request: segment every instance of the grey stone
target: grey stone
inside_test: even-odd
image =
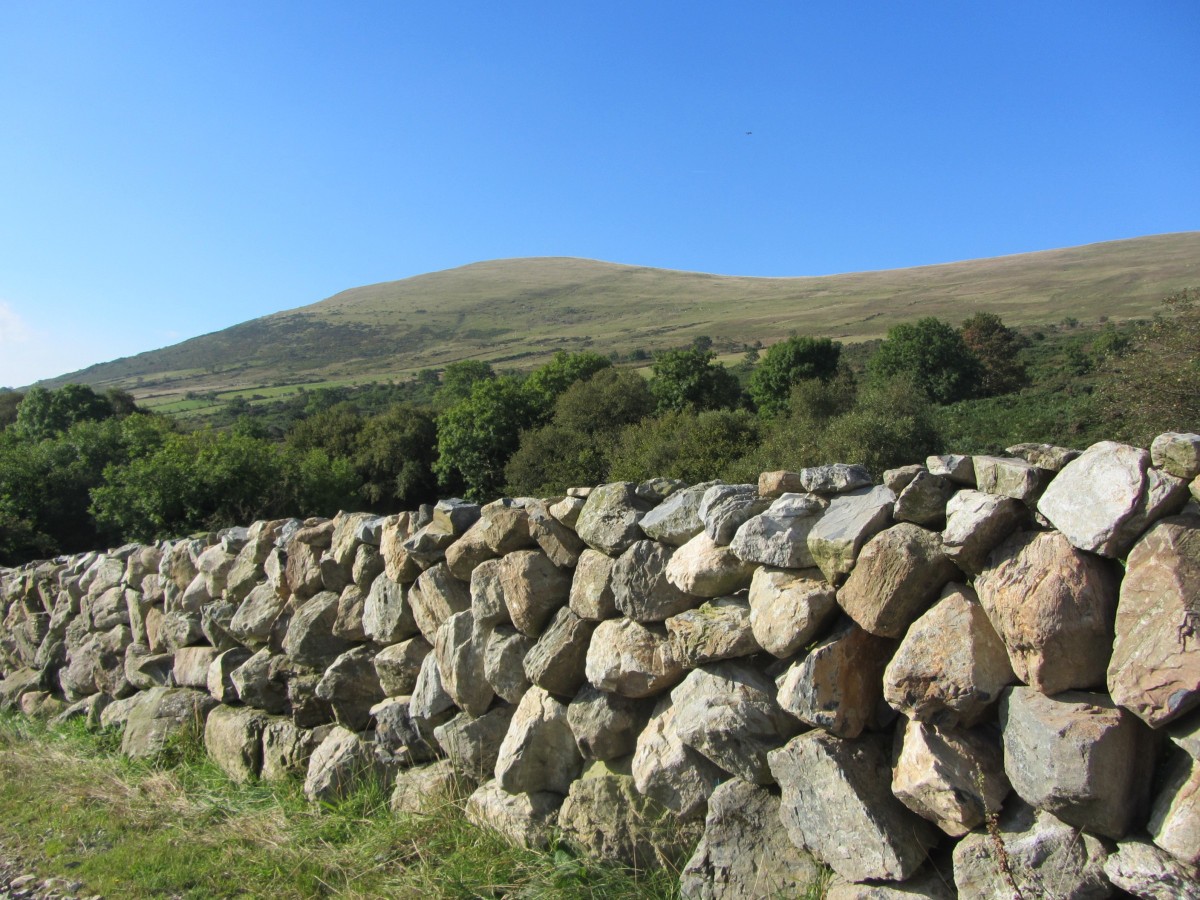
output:
[[[1193,866],[1187,865],[1149,842],[1138,840],[1120,842],[1115,853],[1110,854],[1104,862],[1104,872],[1112,884],[1134,896],[1148,900],[1200,900],[1200,872]]]
[[[581,755],[587,759],[612,760],[634,753],[638,736],[647,723],[650,711],[646,703],[597,689],[590,685],[585,685],[567,707],[567,718]]]
[[[382,758],[403,766],[409,766],[434,759],[440,752],[435,733],[436,728],[454,717],[447,710],[430,719],[417,718],[413,716],[411,696],[387,697],[373,706],[369,712],[375,723],[375,739]]]
[[[1002,497],[971,490],[962,490],[952,496],[947,505],[947,523],[943,535],[943,550],[962,571],[970,575],[978,575],[987,567],[989,554],[1028,519],[1028,508],[1012,497]]]
[[[761,651],[751,626],[751,613],[748,601],[740,597],[730,597],[708,601],[696,609],[689,610],[667,619],[665,623],[671,645],[672,653],[687,669],[722,660],[753,655]]]
[[[681,740],[677,730],[678,712],[667,697],[658,703],[647,725],[638,738],[632,764],[632,772],[637,790],[675,812],[682,822],[699,818],[705,813],[708,798],[719,783],[726,779],[726,773]]]
[[[253,656],[253,651],[243,647],[234,647],[217,655],[210,664],[206,677],[206,687],[210,694],[221,703],[232,703],[240,700],[232,678],[233,673]]]
[[[774,780],[767,763],[767,753],[780,746],[799,729],[795,722],[783,713],[775,699],[774,685],[765,677],[747,665],[724,661],[691,672],[670,694],[675,708],[675,731],[680,740],[724,770],[754,784],[771,784]]]
[[[1031,687],[1017,686],[1009,689],[1000,704],[1000,718],[1003,734],[1005,770],[1020,798],[1072,825],[1106,837],[1121,838],[1147,807],[1151,769],[1143,763],[1154,751],[1147,728],[1132,714],[1115,706],[1106,695],[1069,691],[1049,698]]]
[[[499,625],[489,632],[485,649],[484,666],[486,680],[500,698],[509,703],[517,704],[531,685],[524,666],[525,657],[535,644],[534,639],[525,636],[510,626]]]
[[[778,682],[778,702],[783,709],[805,723],[845,738],[858,737],[873,719],[882,700],[882,674],[895,648],[895,641],[869,634],[854,623],[845,623],[784,672]]]
[[[973,460],[976,474],[976,483],[979,491],[994,495],[1007,496],[1032,506],[1054,476],[1053,472],[1034,465],[1024,460],[989,456],[975,456]]]
[[[856,882],[871,879],[905,880],[917,872],[937,837],[932,827],[901,804],[891,793],[888,738],[878,734],[847,741],[817,730],[795,738],[768,755],[769,765],[782,790],[780,816],[794,844],[806,848],[845,879]]]
[[[751,517],[738,527],[730,545],[730,550],[739,558],[747,562],[786,568],[804,568],[814,565],[808,540],[811,531],[828,505],[828,501],[813,494],[783,494],[764,511]]]
[[[338,614],[339,596],[327,590],[314,596],[301,605],[289,623],[282,645],[284,652],[298,664],[322,670],[350,646],[350,642],[333,634],[333,626]]]
[[[779,658],[789,657],[813,641],[832,620],[837,610],[835,588],[821,578],[821,573],[815,569],[797,571],[763,567],[755,572],[749,592],[751,630],[757,642],[763,649]]]
[[[547,791],[565,795],[582,768],[582,759],[567,719],[567,707],[541,688],[534,686],[525,693],[517,707],[498,753],[495,770],[496,780],[508,793],[527,793]]]
[[[641,538],[640,521],[651,508],[650,504],[636,496],[634,484],[627,482],[615,482],[599,486],[590,493],[576,523],[577,534],[589,547],[612,556],[620,555],[635,541]]]
[[[1150,455],[1147,451],[1106,440],[1090,447],[1056,476],[1038,502],[1038,510],[1078,548],[1110,557],[1121,557],[1150,523],[1181,508],[1187,496],[1186,482],[1149,469]]]
[[[928,474],[928,471],[923,464],[913,464],[884,471],[882,478],[883,485],[889,489],[898,496],[917,476],[923,473]]]
[[[674,656],[664,627],[660,625],[643,625],[631,619],[614,619],[601,622],[594,631],[585,662],[585,673],[589,682],[597,688],[634,698],[651,696],[670,688],[681,679],[684,671],[681,661]]]
[[[681,546],[705,529],[699,514],[700,505],[707,490],[720,482],[707,482],[676,491],[646,514],[640,522],[641,530],[652,539],[673,546]]]
[[[433,565],[421,574],[410,589],[407,596],[414,620],[421,633],[431,644],[435,642],[438,629],[450,616],[471,608],[471,599],[469,587],[452,576],[444,562]]]
[[[605,554],[586,548],[581,554],[572,582],[569,598],[570,609],[581,618],[596,621],[615,617],[619,615],[612,589],[612,569],[616,561]]]
[[[445,562],[451,574],[461,581],[470,582],[474,569],[487,560],[496,558],[498,554],[486,543],[485,535],[486,519],[480,519],[466,533],[447,548],[445,552]]]
[[[412,768],[397,774],[388,806],[393,814],[404,815],[428,814],[446,806],[466,799],[476,788],[471,779],[457,772],[449,760],[442,760]]]
[[[1126,570],[1120,588],[1112,656],[1108,666],[1107,682],[1113,700],[1156,728],[1175,720],[1200,704],[1200,658],[1196,637],[1200,624],[1200,518],[1178,517],[1160,521],[1135,545],[1126,562]]]
[[[947,480],[929,473],[922,468],[897,496],[893,513],[895,520],[909,522],[926,527],[936,527],[946,519],[946,505],[954,490],[952,484]]]
[[[962,455],[948,454],[928,457],[925,464],[927,469],[930,473],[947,479],[956,484],[972,488],[976,486],[974,467],[972,457]]]
[[[850,492],[871,484],[870,472],[863,465],[838,463],[835,464],[806,468],[800,471],[801,482],[805,491],[809,492],[835,494]]]
[[[207,715],[218,703],[206,693],[190,689],[157,687],[140,693],[129,709],[121,747],[122,754],[135,759],[153,757],[161,753],[173,737],[190,731],[198,736],[203,730]]]
[[[1185,754],[1177,753],[1162,766],[1162,786],[1154,800],[1147,825],[1147,830],[1156,845],[1188,865],[1195,866],[1200,863],[1200,763]]]
[[[480,517],[480,505],[456,498],[437,501],[434,507],[433,512],[432,525],[441,530],[456,535],[463,535]]]
[[[145,645],[134,643],[126,648],[124,664],[125,677],[132,686],[138,690],[145,690],[158,686],[174,686],[172,680],[174,661],[174,654],[152,654]],[[4,693],[0,688],[0,696]]]
[[[699,605],[700,599],[682,591],[667,579],[666,570],[676,549],[651,541],[639,541],[632,544],[613,565],[611,577],[612,590],[617,608],[628,617],[642,623],[659,622],[687,609]]]
[[[503,558],[499,570],[499,580],[506,608],[515,627],[529,637],[537,637],[549,621],[556,610],[566,604],[570,593],[572,577],[570,572],[555,565],[544,552],[528,550],[510,553]]]
[[[759,497],[756,485],[743,484],[737,485],[718,484],[706,489],[697,512],[704,525],[704,530],[716,544],[729,545],[740,526],[748,520],[767,510],[772,504],[771,498]]]
[[[481,717],[473,718],[463,712],[434,729],[436,740],[459,771],[480,782],[487,779],[495,770],[502,744],[509,729],[516,708],[509,705],[495,706]]]
[[[366,640],[366,634],[363,627],[363,616],[366,600],[365,591],[355,584],[349,584],[342,589],[339,598],[338,611],[332,629],[334,636],[353,642],[361,642]]]
[[[981,729],[971,730],[943,729],[909,719],[905,728],[897,732],[897,747],[893,764],[892,791],[909,809],[931,822],[951,837],[960,837],[985,822],[986,815],[998,813],[1011,788],[1004,771],[1002,752],[999,743],[993,735]]]
[[[373,662],[382,690],[386,696],[411,695],[415,689],[417,678],[425,658],[433,649],[426,640],[418,635],[400,643],[386,647],[374,656]]]
[[[316,697],[328,703],[338,724],[354,731],[363,731],[370,722],[370,708],[385,697],[372,660],[373,653],[367,648],[359,646],[351,649],[338,656],[325,671],[315,688]]]
[[[681,877],[681,895],[688,900],[765,900],[782,896],[799,897],[820,877],[820,869],[811,856],[795,846],[779,818],[780,799],[765,789],[736,778],[721,784],[710,797],[703,838],[683,870]]]
[[[513,844],[530,849],[543,849],[548,845],[562,796],[547,792],[512,794],[506,792],[494,779],[484,783],[468,798],[465,808],[466,820],[479,827],[487,828],[500,834]]]
[[[482,628],[490,628],[502,624],[511,624],[511,618],[505,603],[503,585],[501,580],[502,564],[501,559],[491,559],[480,564],[472,571],[470,586],[472,614],[476,623]]]
[[[370,586],[363,609],[362,626],[365,637],[379,644],[390,645],[411,638],[419,632],[407,595],[406,588],[383,573],[377,576]]]
[[[600,763],[588,769],[581,778],[573,782],[559,813],[558,826],[567,842],[579,848],[591,857],[642,871],[650,871],[664,867],[678,868],[695,837],[695,827],[681,827],[672,813],[651,799],[638,794],[632,776],[611,772]]]
[[[435,653],[431,652],[425,656],[412,693],[412,714],[421,719],[433,720],[442,713],[455,708],[453,699],[445,688]]]
[[[582,619],[564,606],[556,612],[555,617],[523,660],[524,670],[529,682],[553,694],[565,697],[572,697],[585,682],[586,657],[591,638],[597,623]]]
[[[303,789],[306,796],[313,802],[329,802],[341,799],[372,778],[379,777],[380,768],[373,750],[359,735],[341,726],[335,726],[311,754]]]
[[[999,818],[995,837],[984,831],[971,832],[960,841],[953,851],[954,878],[960,900],[994,900],[1015,895],[1013,884],[1023,898],[1052,897],[1067,900],[1100,900],[1111,896],[1111,888],[1103,868],[1108,852],[1101,841],[1060,821],[1048,812],[1037,811],[1019,801],[1009,803]],[[1001,865],[1001,847],[1006,864]]]
[[[228,630],[237,639],[250,645],[261,644],[268,639],[273,625],[286,605],[288,599],[269,584],[265,582],[254,587],[243,600],[229,623]]]
[[[574,530],[585,502],[583,498],[565,497],[549,506],[550,513],[562,524]]]
[[[707,598],[720,597],[749,587],[756,565],[739,559],[730,547],[716,545],[706,533],[701,532],[673,553],[666,568],[666,577],[669,582],[684,593]]]
[[[240,700],[247,705],[275,714],[286,712],[288,706],[286,681],[274,661],[278,658],[273,657],[269,650],[265,648],[256,653],[230,674],[230,680]]]
[[[458,707],[473,716],[479,716],[486,712],[494,697],[494,692],[485,676],[484,659],[488,633],[476,628],[470,609],[449,617],[437,631],[434,647],[444,686]]]
[[[1153,441],[1150,448],[1152,464],[1170,475],[1190,481],[1200,475],[1200,434],[1168,432],[1158,435]]]
[[[530,536],[555,565],[564,568],[574,568],[586,546],[573,529],[561,523],[550,512],[548,505],[542,501],[530,501],[526,507],[528,518],[528,532]]]
[[[910,624],[926,609],[958,571],[942,550],[941,536],[909,523],[901,523],[878,533],[862,548],[855,568],[837,594],[838,604],[865,630],[884,637],[902,637]]]
[[[1080,455],[1080,451],[1048,444],[1034,443],[1023,443],[1005,448],[1005,453],[1010,456],[1018,458],[1051,472],[1058,472],[1068,463]]]
[[[456,534],[428,524],[414,532],[402,545],[403,552],[418,567],[425,569],[444,562],[446,551],[458,538]]]
[[[261,712],[251,709],[218,705],[209,714],[205,725],[204,740],[207,753],[233,781],[244,784],[260,775],[262,765],[262,731],[267,718]]]
[[[886,486],[877,486],[848,493],[832,498],[827,509],[807,534],[807,545],[812,561],[804,565],[816,565],[830,582],[838,582],[851,571],[865,542],[890,524],[896,495]]]

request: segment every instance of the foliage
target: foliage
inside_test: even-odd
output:
[[[16,421],[18,408],[24,397],[22,392],[6,389],[0,391],[0,430],[5,429]]]
[[[98,524],[116,534],[143,541],[204,529],[212,529],[285,515],[331,515],[351,498],[358,480],[348,460],[331,458],[321,449],[289,451],[259,439],[231,432],[204,431],[171,435],[153,452],[122,465],[111,465],[104,471],[104,483],[93,490],[91,510]]]
[[[932,405],[905,379],[872,382],[855,395],[851,384],[845,379],[823,384],[818,381],[801,382],[793,391],[787,414],[777,417],[764,440],[728,469],[727,476],[735,480],[753,481],[760,472],[783,469],[792,470],[834,462],[859,463],[865,465],[877,479],[885,469],[919,460],[939,449]]]
[[[152,416],[132,416],[122,420],[80,421],[61,434],[40,440],[25,439],[12,428],[0,435],[0,554],[0,564],[11,565],[61,552],[76,552],[97,547],[105,536],[88,513],[91,490],[102,483],[106,467],[122,464],[154,450],[172,431],[171,421]]]
[[[531,399],[539,408],[549,411],[562,393],[575,383],[589,378],[598,372],[611,367],[611,360],[600,354],[588,351],[573,353],[558,351],[550,361],[532,372],[525,381],[526,390],[530,393]]]
[[[1194,432],[1200,429],[1200,289],[1191,288],[1169,296],[1164,302],[1165,310],[1137,334],[1123,356],[1110,355],[1100,379],[1101,400],[1107,420],[1122,436],[1145,445],[1157,434],[1166,431]]]
[[[596,484],[606,480],[611,450],[621,427],[640,421],[653,411],[654,400],[644,379],[633,371],[603,368],[587,379],[574,383],[558,397],[550,424],[523,433],[517,450],[507,464],[505,471],[509,491],[515,495],[547,495],[560,492],[571,486]]]
[[[760,424],[756,417],[744,410],[712,410],[706,411],[681,410],[669,412],[623,429],[613,450],[609,480],[641,481],[657,476],[680,479],[694,483],[710,480],[732,463],[746,454],[757,444],[760,436]]]
[[[96,393],[91,387],[79,384],[68,384],[54,391],[39,387],[32,388],[25,395],[18,408],[13,429],[22,436],[35,440],[42,440],[64,432],[73,424],[84,421],[99,421],[114,416],[114,408],[109,399]]]
[[[362,417],[354,404],[343,401],[319,411],[295,423],[287,437],[288,444],[298,450],[305,451],[315,449],[323,450],[332,457],[351,457],[357,449],[359,436],[364,424]]]
[[[814,338],[806,336],[794,336],[770,346],[765,356],[750,376],[748,393],[760,411],[769,417],[778,414],[786,407],[792,388],[801,381],[812,379],[828,380],[836,374],[842,345],[827,338]]]
[[[697,411],[734,407],[740,399],[740,388],[735,377],[723,366],[712,361],[715,355],[711,350],[689,348],[666,351],[656,356],[652,367],[653,375],[650,381],[650,388],[658,403],[658,412],[692,410]]]
[[[438,456],[433,469],[443,487],[455,492],[459,487],[473,500],[491,499],[499,494],[504,482],[504,466],[518,447],[520,432],[535,421],[537,410],[520,380],[512,376],[504,376],[491,380],[476,381],[469,396],[447,409],[437,418]]]
[[[1028,376],[1023,363],[1018,357],[1019,351],[1027,345],[1028,341],[1016,331],[1005,326],[998,315],[981,312],[964,321],[960,327],[960,333],[966,346],[978,360],[981,370],[981,380],[978,392],[980,396],[997,396],[1018,390],[1028,384]]]
[[[374,508],[388,511],[396,509],[415,508],[419,503],[434,499],[437,484],[433,469],[437,440],[435,420],[428,411],[407,405],[396,405],[385,413],[367,420],[359,431],[352,462],[363,483],[359,494]]]
[[[925,317],[916,322],[898,325],[888,331],[887,337],[868,364],[868,370],[875,381],[884,382],[897,376],[905,377],[926,397],[936,403],[949,403],[976,395],[982,374],[980,364],[966,344],[961,334],[950,325],[934,317]]]
[[[496,379],[496,374],[491,365],[482,361],[471,359],[466,359],[446,366],[442,373],[441,385],[434,395],[435,406],[439,409],[444,409],[469,398],[476,383]]]

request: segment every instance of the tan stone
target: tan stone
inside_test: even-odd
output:
[[[666,579],[684,593],[707,598],[712,598],[734,593],[748,587],[757,566],[751,562],[745,562],[737,557],[729,547],[716,544],[706,533],[701,532],[672,554],[666,569]]]
[[[835,588],[825,581],[818,569],[792,570],[762,567],[755,572],[749,592],[750,622],[753,635],[762,648],[777,657],[786,658],[809,644],[832,620],[837,610]]]
[[[668,689],[683,677],[684,668],[671,650],[665,627],[658,625],[643,625],[632,620],[623,618],[602,621],[593,634],[587,655],[585,669],[588,681],[597,688],[633,698],[648,697]]]
[[[981,602],[998,634],[1005,642],[1014,673],[1021,680],[1048,694],[1103,685],[1111,651],[1117,594],[1114,576],[1102,560],[1077,550],[1058,532],[1034,533],[1021,532],[1009,539],[993,554],[992,565],[976,579],[975,586]]]

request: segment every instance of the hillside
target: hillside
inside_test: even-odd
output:
[[[1162,296],[1200,282],[1200,232],[1188,232],[934,266],[818,277],[766,278],[711,275],[569,258],[502,259],[348,290],[316,303],[267,316],[168,347],[90,367],[42,383],[51,388],[74,380],[100,387],[120,386],[155,407],[180,398],[189,391],[251,393],[288,385],[354,382],[399,377],[466,358],[486,359],[500,366],[533,366],[557,349],[629,352],[681,345],[700,335],[710,335],[720,347],[773,342],[793,331],[853,342],[881,337],[896,323],[932,314],[956,323],[978,311],[996,312],[1010,325],[1050,324],[1071,317],[1091,321],[1103,315],[1115,320],[1148,316],[1158,309]]]

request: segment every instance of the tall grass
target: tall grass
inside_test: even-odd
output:
[[[155,761],[131,761],[118,754],[119,736],[112,732],[90,733],[80,724],[52,727],[11,714],[0,714],[0,843],[49,874],[84,882],[85,891],[121,898],[320,897],[476,898],[480,897],[677,898],[677,872],[636,873],[580,858],[562,846],[541,853],[513,847],[497,834],[468,824],[459,802],[442,802],[414,815],[398,816],[389,812],[387,792],[380,783],[370,784],[339,803],[317,807],[306,802],[298,782],[234,784],[206,756],[197,738],[177,740]]]

